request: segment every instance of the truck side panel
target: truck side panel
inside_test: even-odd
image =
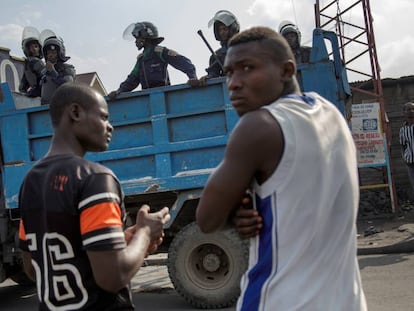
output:
[[[99,162],[113,170],[120,180],[126,195],[142,194],[149,185],[158,185],[158,191],[184,190],[203,187],[211,171],[221,161],[228,136],[238,119],[237,115],[231,107],[223,79],[219,79],[202,88],[192,89],[184,85],[153,89],[146,91],[123,94],[115,101],[108,102],[111,122],[115,129],[109,149],[105,152],[87,154],[88,159]],[[16,208],[18,191],[23,177],[29,168],[47,152],[53,130],[46,106],[39,106],[34,108],[6,111],[0,114],[1,136],[3,144],[4,171],[3,180],[7,208]],[[8,92],[6,86],[2,85],[3,92]]]

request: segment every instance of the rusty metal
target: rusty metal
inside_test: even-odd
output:
[[[387,115],[386,115],[382,84],[380,73],[380,69],[376,47],[371,9],[369,0],[359,0],[352,3],[343,8],[340,8],[340,0],[334,0],[321,7],[320,1],[316,0],[314,5],[316,26],[323,29],[329,29],[329,27],[335,26],[340,46],[342,60],[346,65],[347,71],[361,75],[369,81],[363,81],[358,84],[356,82],[351,88],[352,92],[358,92],[369,96],[380,105],[381,124],[385,134],[387,142],[386,146],[388,155],[390,153],[391,137],[390,128]],[[358,6],[362,7],[361,8],[364,24],[360,25],[343,20],[347,13]],[[380,184],[383,186],[390,185],[389,189],[393,212],[395,209],[397,196],[395,186],[392,180],[392,175],[385,174],[388,183]],[[359,60],[363,57],[369,58],[370,70],[365,71],[360,68],[352,68],[355,61]],[[350,56],[346,54],[350,51],[350,45],[357,46],[363,49],[359,54]],[[358,32],[353,36],[344,34],[344,26],[348,26],[352,30]],[[368,83],[372,83],[373,92],[370,92],[363,88]],[[390,159],[388,162],[390,172],[392,172]]]

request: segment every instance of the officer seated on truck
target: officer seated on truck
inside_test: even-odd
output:
[[[114,99],[122,92],[128,92],[134,90],[140,83],[143,90],[144,89],[171,85],[167,68],[170,65],[183,72],[188,76],[190,85],[198,85],[195,66],[187,57],[183,56],[172,50],[158,45],[165,39],[158,36],[158,31],[155,25],[149,22],[138,22],[130,25],[126,28],[123,34],[123,38],[127,40],[131,40],[135,39],[135,44],[138,50],[144,49],[142,53],[138,55],[136,63],[133,69],[125,81],[121,83],[118,89],[111,92],[108,95],[110,99]]]
[[[36,28],[28,26],[26,26],[23,31],[22,38],[22,49],[26,57],[24,63],[24,70],[23,75],[21,79],[19,87],[19,91],[28,97],[39,97],[41,94],[41,90],[40,81],[45,69],[45,65],[42,59],[43,58],[42,49],[39,39],[40,34]]]
[[[285,20],[280,23],[279,28],[279,32],[287,41],[292,50],[295,57],[296,64],[308,63],[310,59],[311,47],[301,45],[301,33],[298,27],[294,23]]]
[[[211,55],[209,61],[209,67],[205,70],[207,71],[207,75],[200,78],[200,83],[203,85],[207,79],[212,78],[224,76],[224,72],[223,67],[224,61],[227,51],[227,44],[230,38],[240,31],[240,25],[235,15],[229,11],[225,10],[219,10],[214,16],[208,23],[209,27],[213,26],[215,39],[220,42],[221,47],[213,53],[215,55]]]

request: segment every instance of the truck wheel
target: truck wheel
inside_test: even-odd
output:
[[[203,234],[195,223],[191,223],[185,227],[176,235],[169,248],[168,269],[170,278],[177,292],[188,302],[192,305],[198,308],[211,309],[228,307],[235,303],[240,294],[240,278],[247,268],[249,252],[249,245],[248,240],[242,240],[234,229],[229,229],[220,232],[209,234]]]

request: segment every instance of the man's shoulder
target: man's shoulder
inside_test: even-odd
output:
[[[66,63],[63,63],[65,69],[71,71],[75,71],[75,69],[74,65]]]
[[[64,74],[69,74],[74,75],[75,73],[75,69],[74,65],[62,62],[58,62],[56,67],[54,68],[59,72],[60,72]]]
[[[57,167],[61,166],[69,169],[75,172],[82,174],[102,173],[109,174],[113,175],[113,172],[108,168],[99,163],[91,161],[82,157],[73,155],[64,154],[60,155],[57,155],[43,158],[34,165],[36,166],[53,166]]]
[[[215,54],[218,55],[226,55],[228,48],[224,46],[221,47],[215,51]]]
[[[278,123],[277,119],[273,117],[268,108],[268,106],[264,106],[265,109],[259,109],[251,111],[245,114],[241,117],[237,126],[238,131],[247,133],[254,132],[256,133],[259,129],[267,133],[270,128],[274,128]]]
[[[31,63],[29,64],[38,63],[43,63],[43,60],[37,57],[29,56],[31,57],[27,57],[25,60],[26,63]]]
[[[173,56],[171,57],[179,56],[179,53],[172,49],[170,49],[166,47],[157,45],[154,49],[154,53],[155,52],[160,55],[164,55]]]
[[[168,51],[169,49],[163,46],[158,45],[154,47],[154,52],[158,53],[162,53],[164,51]]]
[[[85,159],[81,158],[84,162],[85,167],[93,173],[98,174],[106,174],[110,175],[115,176],[111,169],[99,163],[95,162]]]

